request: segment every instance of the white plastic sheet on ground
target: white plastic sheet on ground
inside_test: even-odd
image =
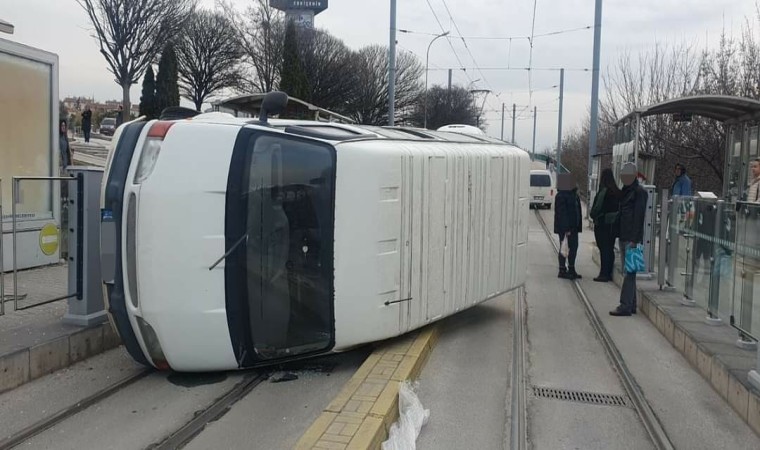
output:
[[[424,409],[418,397],[414,391],[413,387],[409,381],[405,381],[400,385],[399,398],[399,420],[393,424],[390,430],[388,439],[382,445],[382,450],[416,450],[416,440],[420,433],[422,428],[427,422],[430,414],[429,410]]]

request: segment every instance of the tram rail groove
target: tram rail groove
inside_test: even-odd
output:
[[[511,450],[528,450],[526,388],[525,377],[525,316],[524,312],[526,291],[524,286],[518,289],[514,304],[513,325],[513,351],[511,405],[511,419],[510,446]]]
[[[19,445],[53,427],[69,418],[102,401],[129,386],[139,380],[155,372],[155,369],[144,369],[130,376],[124,378],[114,384],[107,387],[64,409],[23,429],[0,441],[0,450],[10,449]]]
[[[628,396],[655,447],[660,450],[671,450],[676,449],[673,445],[651,406],[646,399],[635,378],[628,368],[621,354],[595,310],[577,278],[572,283],[577,296],[581,301],[594,331],[600,340],[607,356],[619,377]],[[539,211],[535,210],[535,215],[557,255],[560,249],[558,243],[554,241],[553,237]]]
[[[208,424],[217,420],[226,414],[234,404],[246,396],[262,382],[269,378],[269,374],[263,373],[259,373],[246,375],[238,384],[203,410],[195,414],[193,418],[162,441],[158,443],[149,445],[145,450],[173,450],[182,448],[205,429]]]

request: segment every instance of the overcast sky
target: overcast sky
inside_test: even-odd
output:
[[[529,47],[527,39],[499,40],[481,40],[474,37],[517,37],[530,35],[534,2],[530,0],[398,0],[398,28],[423,33],[441,33],[441,27],[455,35],[464,35],[469,52],[460,38],[440,39],[432,46],[430,54],[430,84],[446,84],[448,68],[454,68],[454,83],[492,91],[485,104],[490,135],[499,137],[501,130],[501,104],[520,104],[515,139],[524,148],[531,148],[532,118],[527,111],[538,106],[537,150],[556,145],[558,97],[559,72],[535,69],[531,82],[535,92],[529,96],[529,78],[526,71],[486,70],[509,67],[528,67]],[[754,0],[605,0],[602,30],[602,72],[624,52],[636,53],[653,47],[655,43],[691,43],[699,48],[714,47],[723,26],[737,37],[745,17],[756,18]],[[121,98],[121,89],[113,80],[91,34],[87,17],[75,0],[1,0],[0,17],[16,26],[15,34],[1,37],[57,53],[60,59],[60,96],[93,95],[99,101]],[[591,74],[578,69],[590,69],[592,65],[593,32],[589,29],[534,39],[533,67],[537,69],[565,67],[564,132],[577,128],[587,113],[590,102]],[[389,0],[330,0],[328,10],[317,16],[315,24],[342,39],[353,49],[370,44],[389,44]],[[535,35],[594,25],[594,0],[536,0]],[[398,33],[398,48],[414,52],[423,62],[430,35]],[[132,88],[132,101],[139,101],[140,84]],[[511,138],[511,120],[507,117],[504,137]],[[213,8],[215,0],[200,0],[202,7]],[[242,9],[253,0],[232,0]],[[431,5],[440,20],[440,27],[431,10]]]

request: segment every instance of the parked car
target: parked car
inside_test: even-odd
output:
[[[104,135],[113,136],[116,128],[116,118],[105,118],[101,120],[100,129],[100,134]]]
[[[530,206],[539,208],[544,207],[551,209],[552,204],[555,196],[556,190],[551,172],[547,170],[531,170],[530,175]]]

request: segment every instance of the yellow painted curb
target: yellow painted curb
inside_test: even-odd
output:
[[[389,428],[398,418],[398,395],[401,383],[406,380],[417,378],[425,365],[438,336],[437,323],[423,329],[380,344],[373,352],[301,437],[295,446],[294,450],[328,449],[375,450],[387,439]]]

